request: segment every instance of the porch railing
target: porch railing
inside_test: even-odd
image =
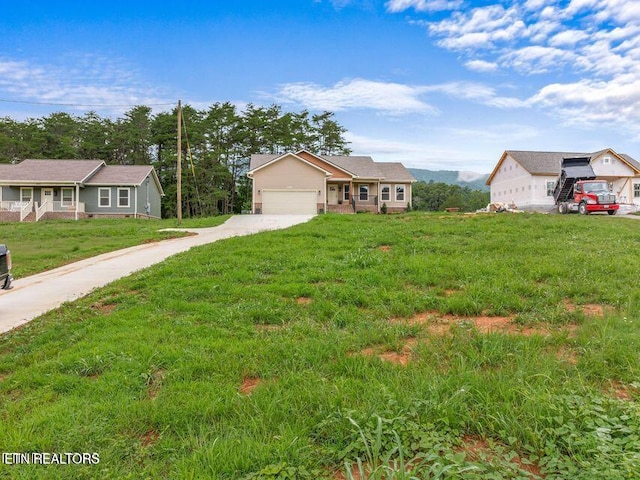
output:
[[[32,200],[28,202],[20,202],[25,204],[20,210],[20,221],[22,222],[33,210],[33,200]]]
[[[51,205],[49,200],[47,200],[41,205],[36,207],[36,221],[39,221],[44,214],[44,213],[48,211]]]

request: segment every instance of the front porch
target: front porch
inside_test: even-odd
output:
[[[326,212],[331,213],[340,213],[345,214],[363,212],[379,213],[379,204],[378,200],[379,182],[370,181],[366,182],[343,181],[345,182],[327,182],[327,199]]]
[[[7,222],[30,222],[49,219],[73,219],[85,217],[85,206],[84,202],[70,202],[52,201],[47,199],[41,206],[32,200],[28,201],[4,201],[0,202],[0,221]]]

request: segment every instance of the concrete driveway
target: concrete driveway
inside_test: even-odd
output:
[[[141,245],[104,254],[31,276],[15,280],[12,289],[7,291],[0,290],[0,333],[8,331],[60,306],[63,302],[75,300],[88,294],[93,290],[132,273],[160,262],[170,256],[188,250],[193,247],[232,237],[252,234],[264,231],[282,229],[308,221],[314,216],[308,215],[243,215],[232,217],[222,225],[210,228],[192,229],[170,229],[193,232],[197,235]],[[14,258],[14,263],[20,259]]]

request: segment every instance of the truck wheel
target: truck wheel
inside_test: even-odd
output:
[[[581,215],[586,215],[589,213],[586,206],[586,203],[583,202],[579,204],[579,206],[578,210]]]
[[[617,210],[608,210],[608,214],[611,215],[615,215],[617,212]]]
[[[565,203],[559,203],[558,206],[558,213],[561,214],[566,214],[567,212],[567,207]]]
[[[8,276],[5,280],[4,284],[2,287],[2,289],[9,290],[11,287],[11,276]]]

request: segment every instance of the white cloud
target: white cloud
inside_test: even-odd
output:
[[[323,87],[313,83],[294,83],[283,85],[275,98],[285,103],[294,103],[301,104],[310,109],[338,111],[349,109],[371,109],[394,115],[413,113],[434,114],[439,113],[437,109],[420,98],[424,93],[424,88],[389,82],[374,81],[363,79],[342,80],[331,87]]]
[[[131,69],[112,60],[92,55],[85,55],[68,58],[61,58],[57,64],[38,64],[32,61],[18,61],[0,58],[0,95],[18,101],[72,105],[85,105],[74,107],[77,111],[97,110],[113,112],[123,112],[128,105],[170,103],[160,90],[140,80]],[[101,110],[96,105],[112,105]],[[122,105],[126,107],[114,107]]]
[[[556,47],[572,47],[581,41],[589,38],[589,35],[583,31],[579,30],[565,30],[555,35],[549,39],[549,45]]]
[[[489,62],[482,60],[471,60],[465,63],[465,67],[471,70],[481,72],[492,72],[498,70],[498,64],[494,62]]]
[[[505,66],[512,68],[524,74],[531,74],[544,73],[552,69],[556,69],[574,59],[574,54],[570,51],[552,47],[536,46],[528,46],[520,49],[511,51],[500,57],[500,63]]]
[[[401,12],[406,10],[412,8],[420,12],[429,12],[449,10],[454,10],[458,8],[463,4],[463,0],[388,0],[386,6],[388,11],[394,13]]]
[[[528,99],[504,97],[494,92],[463,97],[469,100],[501,108],[532,106],[544,111],[566,123],[579,123],[597,128],[604,121],[627,130],[639,131],[640,98],[638,94],[640,78],[640,2],[636,0],[572,0],[568,3],[560,0],[515,0],[509,3],[493,0],[479,7],[447,13],[443,18],[420,21],[439,46],[456,52],[467,69],[477,72],[497,72],[491,78],[511,72],[523,76],[537,75],[543,79],[556,75],[565,80],[540,85],[537,94]]]

